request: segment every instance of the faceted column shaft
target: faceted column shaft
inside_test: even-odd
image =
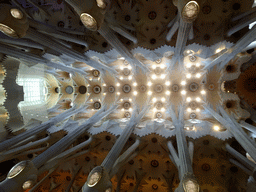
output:
[[[57,63],[52,62],[44,58],[34,54],[27,52],[25,52],[7,45],[3,44],[0,43],[0,52],[7,55],[20,59],[24,59],[24,60],[36,63],[42,63],[48,66],[49,67],[51,67],[65,71],[69,73],[76,73],[74,72],[80,73],[86,75],[87,73],[82,70],[75,68],[67,66]]]
[[[111,169],[116,161],[124,146],[134,129],[137,123],[139,123],[139,122],[149,108],[149,106],[146,106],[140,113],[136,119],[135,116],[135,109],[131,118],[129,122],[116,142],[102,163],[101,166],[105,167],[106,171],[109,173]]]
[[[255,134],[256,134],[256,127],[247,123],[244,121],[240,121],[240,123],[239,123],[241,126]]]
[[[211,108],[205,105],[204,104],[204,108],[209,111],[216,120],[217,120],[225,127],[229,130],[240,144],[251,156],[255,161],[256,159],[256,155],[255,153],[256,149],[256,145],[243,130],[242,128],[233,118],[231,119],[224,109],[220,105],[218,108],[223,116],[223,117],[221,116],[217,113]]]
[[[255,32],[256,34],[256,25],[240,39],[237,42],[234,46],[227,50],[215,59],[210,63],[203,68],[205,69],[209,69],[213,67],[217,64],[221,63],[219,68],[222,69],[223,69],[226,64],[231,60],[239,53],[244,49],[253,41],[256,39]]]
[[[185,136],[184,129],[184,122],[183,115],[184,111],[183,108],[180,108],[179,115],[179,120],[178,124],[175,125],[176,131],[176,137],[178,152],[180,163],[180,171],[182,176],[186,173],[191,172],[189,173],[193,173],[192,163],[190,157],[190,155],[188,147]]]
[[[248,175],[252,176],[252,171],[247,168],[235,160],[233,159],[229,159],[229,161],[237,166],[247,173]]]
[[[226,144],[226,150],[231,154],[237,159],[245,165],[248,169],[252,171],[254,169],[255,165],[254,163],[249,160],[244,156],[231,147],[229,144]]]
[[[127,159],[131,157],[133,153],[138,147],[140,143],[140,140],[138,139],[136,139],[135,143],[131,146],[120,156],[119,157],[116,161],[111,170],[109,176],[110,174],[110,178],[112,178],[118,171],[121,166],[122,168],[122,166]]]
[[[84,62],[88,65],[99,70],[104,70],[108,71],[112,73],[116,73],[117,72],[113,69],[103,64],[95,62],[85,55],[81,53],[69,48],[62,45],[53,39],[31,28],[29,28],[27,32],[27,38],[29,38],[45,46],[49,47],[53,49],[74,59],[79,61]]]
[[[81,135],[97,122],[101,120],[104,117],[111,113],[117,106],[114,106],[109,109],[110,110],[105,111],[105,108],[107,107],[102,107],[102,109],[94,114],[91,118],[89,118],[86,122],[79,126],[73,131],[68,134],[63,138],[57,142],[49,148],[34,159],[32,160],[35,166],[35,167],[39,168],[40,167],[49,160],[53,157],[57,155],[63,151],[69,146]]]
[[[184,48],[185,48],[189,34],[190,31],[193,24],[191,23],[187,23],[180,19],[179,24],[178,37],[177,35],[176,45],[173,58],[174,58],[173,61],[175,62],[181,60],[183,57]]]
[[[82,110],[82,108],[77,109],[71,108],[63,113],[54,117],[48,121],[37,126],[20,134],[16,136],[1,143],[0,144],[0,152],[5,150],[12,146],[12,145],[21,141],[25,139],[34,135],[38,134],[54,125],[59,122],[66,119]]]
[[[46,142],[50,139],[50,136],[49,135],[48,137],[35,141],[31,143],[29,143],[25,145],[15,148],[3,153],[0,153],[0,162],[7,161],[5,160],[9,159],[15,155],[19,153],[23,153],[22,152],[40,145]]]
[[[145,65],[138,60],[134,58],[132,54],[130,52],[122,43],[116,36],[113,31],[109,28],[105,22],[101,25],[103,26],[97,31],[116,49],[117,53],[118,51],[130,64],[131,65],[135,68],[136,66],[140,67],[143,72],[145,73],[151,71]]]

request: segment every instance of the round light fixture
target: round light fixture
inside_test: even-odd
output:
[[[98,7],[102,9],[105,9],[106,8],[106,4],[104,0],[96,0],[97,4]]]
[[[88,177],[87,185],[90,187],[92,187],[96,185],[100,180],[102,178],[103,172],[103,168],[99,166],[97,167],[95,167],[90,173]]]
[[[19,163],[14,166],[9,172],[7,176],[7,178],[10,178],[8,179],[12,178],[16,177],[16,176],[23,171],[26,166],[26,162],[24,161],[23,161]]]
[[[183,8],[182,12],[182,16],[185,21],[189,22],[193,22],[196,18],[199,12],[199,6],[197,2],[195,1],[189,1]]]
[[[0,23],[0,31],[7,35],[11,37],[18,37],[16,32],[11,28],[6,25]]]
[[[18,9],[14,8],[13,7],[10,11],[11,15],[15,18],[18,19],[22,19],[24,16],[22,12]]]
[[[27,180],[29,181],[24,182],[22,186],[23,189],[26,190],[32,187],[33,185],[33,181],[31,180]]]
[[[93,31],[94,31],[98,30],[97,23],[97,22],[90,14],[86,13],[82,13],[80,16],[81,21],[84,25],[85,27]]]

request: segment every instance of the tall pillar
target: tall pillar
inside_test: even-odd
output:
[[[27,138],[40,133],[54,125],[61,121],[66,119],[73,115],[82,111],[83,109],[84,108],[74,109],[76,108],[71,108],[63,113],[58,115],[43,123],[34,127],[10,139],[6,140],[1,143],[0,144],[0,152],[5,150],[9,148],[13,145]]]
[[[172,105],[169,109],[170,114],[174,125],[176,130],[176,139],[177,143],[178,153],[177,153],[172,144],[170,140],[167,144],[171,154],[170,156],[172,161],[173,161],[178,170],[179,174],[180,183],[178,187],[175,191],[182,192],[187,192],[191,191],[195,192],[199,192],[199,186],[198,182],[193,173],[192,163],[192,159],[190,158],[194,156],[190,153],[194,151],[192,146],[194,145],[190,144],[190,151],[189,149],[184,131],[184,121],[183,117],[184,115],[184,111],[183,106],[179,106],[179,114],[177,119],[176,115]]]
[[[5,192],[16,192],[23,191],[23,189],[31,188],[36,182],[37,178],[38,170],[41,166],[52,158],[57,155],[63,151],[69,146],[82,134],[86,131],[97,122],[117,108],[116,104],[115,106],[106,111],[106,107],[102,107],[102,109],[95,114],[84,123],[76,128],[71,132],[53,145],[34,159],[31,161],[23,161],[15,165],[9,172],[7,177],[4,181],[0,183],[0,191],[1,189]]]
[[[174,5],[177,6],[178,10],[177,22],[179,23],[178,36],[177,35],[176,45],[173,58],[172,61],[175,63],[180,61],[183,60],[183,53],[190,33],[193,27],[193,23],[197,17],[199,12],[199,6],[197,2],[196,1],[180,0],[178,1],[173,1]],[[177,24],[175,21],[171,34],[167,34],[169,39],[170,37],[176,29],[177,28]]]
[[[236,121],[234,118],[229,116],[222,106],[218,106],[219,112],[220,110],[221,115],[220,115],[213,110],[213,109],[208,106],[204,105],[204,108],[211,113],[212,116],[217,120],[232,133],[235,138],[244,149],[249,153],[252,158],[252,159],[256,161],[256,152],[255,154],[256,148],[256,143],[246,134],[242,128]]]
[[[130,120],[119,137],[114,145],[100,166],[95,167],[90,173],[87,180],[82,189],[83,192],[110,192],[112,187],[112,184],[110,180],[111,179],[110,174],[110,172],[118,158],[124,146],[134,129],[137,124],[145,114],[148,110],[150,106],[145,106],[142,110],[138,115],[136,118],[137,109],[133,110],[132,116]],[[131,149],[134,149],[134,146],[132,146]],[[137,143],[135,143],[136,147]]]

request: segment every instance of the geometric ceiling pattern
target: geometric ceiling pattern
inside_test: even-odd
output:
[[[0,168],[0,192],[35,191],[109,192],[113,191],[128,192],[168,191],[187,192],[249,192],[256,191],[255,173],[256,129],[256,63],[255,41],[256,28],[253,24],[256,12],[253,0],[240,1],[222,0],[213,1],[165,0],[158,1],[148,0],[60,0],[56,1],[44,0],[7,0],[0,3]]]

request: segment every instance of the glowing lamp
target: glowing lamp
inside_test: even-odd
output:
[[[34,182],[31,180],[27,180],[29,181],[24,182],[22,186],[23,189],[26,190],[30,188],[32,188]]]
[[[7,178],[10,178],[8,179],[16,177],[18,174],[22,172],[22,170],[24,170],[26,166],[26,162],[24,161],[23,161],[19,163],[12,168],[9,172],[7,176]]]
[[[192,22],[197,18],[199,11],[200,8],[199,7],[198,3],[195,1],[189,1],[183,8],[182,12],[181,14],[184,21],[188,22]]]
[[[96,0],[97,4],[97,6],[101,8],[101,9],[105,9],[106,8],[106,4],[104,0]]]
[[[216,131],[219,131],[220,129],[220,127],[216,125],[212,128]]]
[[[29,26],[26,15],[22,13],[23,12],[16,8],[12,8],[10,5],[4,4],[0,4],[0,13],[1,11],[0,20],[0,31],[4,33],[4,34],[13,38],[21,38],[25,36],[29,27]]]
[[[188,176],[190,177],[186,177],[186,175],[182,182],[184,191],[187,192],[199,192],[199,185],[197,181],[192,177]]]
[[[188,79],[192,77],[192,75],[191,74],[187,74],[186,76]]]
[[[96,31],[98,29],[97,24],[97,22],[94,18],[94,17],[87,13],[82,13],[80,16],[81,21],[84,25],[85,27],[93,31]]]
[[[99,166],[97,167],[95,167],[90,173],[88,177],[87,184],[89,187],[93,187],[93,186],[97,185],[97,184],[100,180],[102,178],[103,172],[103,168]]]
[[[192,100],[191,97],[189,97],[186,99],[188,103],[189,102]]]
[[[18,19],[22,19],[24,16],[22,12],[18,9],[14,8],[13,7],[10,11],[11,15],[15,18]]]
[[[168,81],[164,84],[167,86],[171,85],[170,84],[170,81]]]
[[[182,85],[186,85],[186,81],[182,81],[181,84]]]

